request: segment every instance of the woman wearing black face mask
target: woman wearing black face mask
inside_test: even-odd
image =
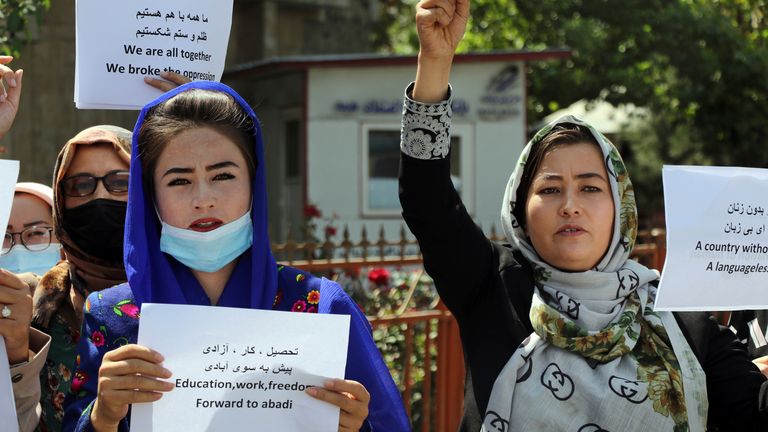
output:
[[[33,348],[28,362],[12,368],[12,376],[20,376],[14,387],[14,394],[33,394],[35,386],[40,385],[40,430],[61,430],[64,397],[78,378],[75,374],[76,347],[80,334],[84,302],[88,294],[126,281],[122,252],[126,208],[131,139],[131,132],[115,126],[96,126],[83,131],[67,142],[58,156],[53,178],[54,200],[53,220],[55,232],[62,246],[66,259],[45,274],[34,289],[32,319],[31,339],[50,337],[50,343],[38,350]]]

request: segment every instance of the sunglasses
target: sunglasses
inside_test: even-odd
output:
[[[128,192],[129,176],[129,172],[122,170],[116,170],[110,172],[103,176],[99,177],[88,174],[79,174],[63,179],[61,183],[62,190],[65,195],[71,197],[84,197],[94,193],[100,180],[108,192],[115,194],[123,194]]]

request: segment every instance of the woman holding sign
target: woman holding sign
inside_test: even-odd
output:
[[[459,321],[467,366],[467,380],[462,431],[702,431],[713,425],[720,430],[764,430],[768,424],[768,383],[739,346],[733,335],[703,314],[656,313],[652,310],[659,273],[628,259],[635,241],[637,217],[633,191],[624,163],[613,145],[589,124],[568,115],[539,130],[516,162],[510,161],[511,174],[502,204],[502,222],[509,244],[493,244],[472,221],[450,179],[451,90],[448,83],[454,50],[462,38],[469,15],[469,0],[422,0],[417,7],[417,24],[421,47],[415,84],[407,88],[403,121],[400,194],[405,220],[419,241],[427,268],[443,300]]]
[[[272,256],[267,231],[267,204],[263,145],[259,120],[241,97],[225,85],[208,82],[194,82],[174,89],[143,108],[134,131],[134,148],[126,226],[125,260],[128,283],[89,296],[86,306],[84,329],[79,349],[80,363],[72,393],[76,396],[66,410],[65,429],[125,430],[130,403],[157,401],[172,385],[163,381],[172,374],[163,368],[161,354],[135,344],[142,302],[224,306],[310,313],[350,314],[351,322],[346,380],[331,380],[324,389],[313,388],[309,394],[341,408],[339,431],[368,430],[402,431],[410,429],[398,392],[372,338],[366,318],[336,284],[284,266],[277,266]]]

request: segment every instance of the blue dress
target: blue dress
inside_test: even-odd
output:
[[[368,417],[362,431],[409,431],[410,427],[398,390],[372,339],[370,325],[358,307],[337,284],[325,279],[318,278],[293,268],[280,266],[278,274],[285,289],[279,290],[274,300],[273,309],[303,313],[326,313],[350,315],[350,333],[345,378],[362,383],[371,395]],[[92,431],[90,412],[96,397],[99,366],[105,353],[126,344],[135,343],[137,339],[140,314],[133,293],[127,283],[103,291],[91,293],[86,302],[82,336],[78,345],[77,367],[65,408],[64,431]],[[127,417],[120,424],[120,431],[130,430]]]

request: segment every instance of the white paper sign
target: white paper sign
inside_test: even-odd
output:
[[[142,308],[138,343],[160,352],[165,358],[164,366],[171,371],[176,387],[155,403],[135,404],[132,409],[131,424],[133,430],[148,431],[238,431],[245,430],[334,432],[338,430],[339,408],[312,398],[303,391],[308,386],[321,385],[326,378],[344,378],[349,334],[349,316],[342,315],[294,313],[234,308],[155,304],[144,304]]]
[[[18,423],[12,387],[7,352],[4,339],[0,336],[0,420],[0,431],[18,431]],[[11,160],[0,160],[0,233],[4,237],[6,231],[12,205],[15,187],[18,178],[19,168],[19,162]]]
[[[664,166],[663,174],[666,219],[667,251],[666,260],[655,305],[655,310],[698,311],[768,309],[768,169],[686,166]]]
[[[10,374],[9,363],[4,338],[0,337],[0,420],[0,432],[18,432],[18,422]]]
[[[0,160],[0,234],[5,234],[10,215],[14,194],[19,172],[19,161],[11,160]]]
[[[220,81],[224,68],[232,16],[233,0],[197,0],[193,2],[186,0],[76,0],[76,40],[75,103],[78,108],[122,109],[139,109],[162,93],[143,82],[143,76],[158,76],[161,71],[171,70],[195,80]]]

